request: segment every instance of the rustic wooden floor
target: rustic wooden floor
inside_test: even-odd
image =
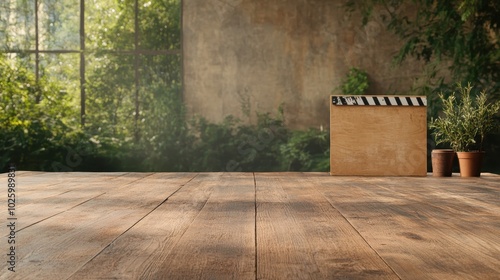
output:
[[[500,176],[489,173],[475,179],[419,177],[414,178],[336,177],[323,173],[50,173],[17,171],[16,229],[16,273],[8,272],[6,260],[8,227],[2,226],[2,256],[0,278],[5,279],[500,279]],[[4,194],[3,224],[7,224],[6,186]],[[3,182],[7,185],[6,174],[2,174]]]

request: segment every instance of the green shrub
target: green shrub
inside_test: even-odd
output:
[[[0,106],[2,113],[0,117],[0,165],[3,169],[10,162],[15,163],[24,169],[49,169],[51,158],[62,156],[59,151],[66,145],[67,140],[71,137],[76,137],[73,132],[78,123],[76,112],[71,106],[71,98],[59,90],[57,86],[44,79],[36,80],[33,74],[18,62],[11,60],[7,60],[4,56],[0,56]]]
[[[280,148],[284,170],[291,171],[329,171],[329,132],[312,128],[306,131],[294,131],[286,144],[283,144]]]
[[[280,151],[279,146],[286,142],[288,131],[284,126],[282,117],[274,118],[268,114],[258,114],[258,121],[256,125],[241,125],[240,121],[231,116],[227,117],[221,124],[210,123],[204,119],[200,118],[193,122],[192,126],[197,136],[197,140],[193,152],[192,171],[279,171],[281,167],[279,159]]]
[[[368,74],[364,71],[360,69],[354,67],[349,69],[349,71],[344,80],[343,79],[339,88],[343,95],[361,95],[365,94],[369,87]]]

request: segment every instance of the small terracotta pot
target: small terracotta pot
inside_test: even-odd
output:
[[[476,151],[478,152],[457,152],[457,156],[459,161],[460,173],[461,177],[480,177],[482,161],[484,156],[484,152]]]
[[[431,154],[432,164],[432,171],[434,177],[451,177],[452,173],[453,161],[455,156],[455,152],[451,149],[435,149],[437,150],[432,150]]]

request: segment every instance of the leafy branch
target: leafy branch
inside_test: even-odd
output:
[[[484,90],[474,100],[471,95],[472,87],[469,83],[466,87],[458,85],[459,92],[458,96],[454,91],[448,98],[441,92],[439,96],[443,104],[443,108],[442,115],[435,119],[431,119],[430,128],[433,129],[437,144],[448,143],[456,151],[471,151],[477,149],[482,150],[484,140],[487,134],[494,131],[497,127],[495,117],[496,113],[500,110],[500,101],[490,103]]]

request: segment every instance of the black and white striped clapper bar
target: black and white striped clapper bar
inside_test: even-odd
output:
[[[338,106],[352,105],[353,106],[427,106],[427,102],[425,97],[417,96],[413,97],[413,96],[400,97],[398,96],[332,96],[332,104]]]

